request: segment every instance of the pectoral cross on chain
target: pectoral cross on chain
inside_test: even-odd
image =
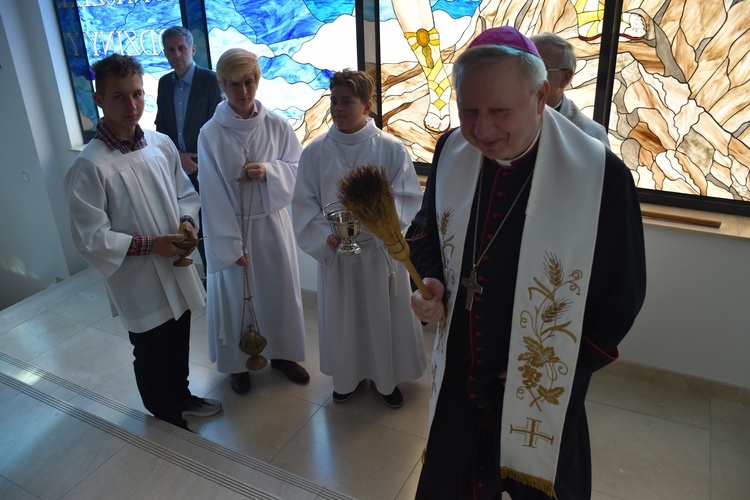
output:
[[[468,278],[461,278],[461,285],[467,288],[467,295],[466,300],[465,307],[468,311],[472,311],[473,302],[475,293],[481,295],[483,291],[483,287],[477,283],[477,275],[475,267],[471,272]]]

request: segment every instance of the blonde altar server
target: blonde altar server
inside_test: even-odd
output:
[[[231,374],[231,388],[242,395],[250,391],[251,383],[245,364],[249,356],[239,349],[239,341],[254,315],[245,306],[245,272],[259,331],[269,342],[262,355],[270,359],[272,367],[282,370],[291,381],[301,384],[309,382],[309,374],[297,362],[305,359],[303,317],[298,265],[292,228],[286,206],[290,204],[302,147],[287,121],[264,107],[255,97],[261,73],[257,57],[245,49],[230,49],[221,56],[216,67],[219,84],[226,97],[218,106],[213,117],[201,130],[198,143],[199,171],[207,263],[207,326],[211,359],[216,362],[218,371]],[[241,183],[237,179],[253,181]]]
[[[387,405],[396,408],[403,404],[403,396],[396,384],[419,378],[426,369],[421,325],[409,307],[411,290],[408,275],[402,264],[392,260],[381,242],[363,227],[357,241],[362,247],[361,253],[354,255],[337,255],[340,238],[334,235],[324,213],[325,206],[338,201],[337,181],[358,165],[369,164],[385,168],[391,183],[403,230],[419,209],[422,193],[412,161],[400,140],[378,129],[368,115],[372,107],[373,80],[363,72],[344,70],[333,75],[330,82],[331,98],[330,110],[334,125],[326,135],[316,138],[303,150],[292,206],[294,226],[300,248],[318,261],[318,320],[321,371],[333,378],[333,400],[338,403],[348,400],[362,380],[368,379]]]

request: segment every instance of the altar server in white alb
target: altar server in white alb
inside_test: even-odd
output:
[[[318,137],[307,146],[302,154],[292,209],[295,230],[300,248],[318,261],[318,313],[321,371],[333,377],[333,400],[338,403],[348,400],[363,379],[368,379],[388,406],[397,407],[403,405],[403,396],[396,384],[419,378],[426,369],[421,326],[410,308],[410,283],[405,267],[390,257],[382,242],[365,228],[356,239],[362,247],[361,254],[341,255],[336,253],[341,238],[334,235],[324,213],[326,205],[339,201],[337,181],[357,166],[368,164],[385,168],[392,187],[403,230],[419,209],[422,194],[412,161],[400,140],[380,130],[368,116],[372,107],[373,81],[365,72],[345,70],[333,75],[330,82],[331,98],[330,110],[334,125],[325,136]]]
[[[297,362],[305,359],[304,325],[297,255],[290,218],[285,207],[291,203],[298,163],[302,148],[288,122],[263,106],[255,97],[261,75],[261,70],[256,55],[244,49],[230,49],[221,56],[216,67],[219,84],[226,97],[218,106],[213,117],[201,130],[198,143],[199,171],[207,263],[207,326],[211,359],[216,362],[218,371],[231,374],[231,388],[239,394],[247,393],[252,385],[245,364],[249,356],[239,349],[240,337],[252,320],[250,311],[245,308],[245,288],[243,268],[247,268],[248,283],[259,331],[269,342],[262,355],[271,360],[271,367],[282,370],[292,382],[303,384],[309,382],[309,374]],[[237,179],[252,180],[241,184]]]
[[[166,135],[141,128],[138,124],[144,110],[143,68],[133,57],[114,54],[97,62],[92,66],[95,76],[94,102],[103,110],[103,118],[98,122],[96,134],[80,154],[65,176],[65,186],[69,205],[72,237],[77,250],[104,277],[114,316],[121,316],[133,346],[135,379],[145,408],[158,418],[188,430],[184,415],[207,416],[220,412],[221,402],[192,396],[188,386],[190,326],[191,311],[205,307],[205,294],[195,266],[175,267],[172,262],[191,251],[178,249],[171,243],[186,238],[179,230],[183,222],[188,236],[196,237],[195,222],[199,209],[199,198],[181,166],[179,152]]]

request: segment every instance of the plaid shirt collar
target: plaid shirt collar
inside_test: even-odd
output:
[[[94,138],[103,141],[110,151],[119,150],[122,154],[126,154],[132,152],[145,148],[148,144],[143,131],[140,125],[136,124],[135,133],[135,140],[134,142],[118,137],[110,128],[106,126],[104,118],[99,120]]]

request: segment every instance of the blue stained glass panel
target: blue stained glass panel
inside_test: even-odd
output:
[[[142,127],[153,129],[156,112],[156,98],[158,87],[158,80],[162,75],[171,70],[163,53],[160,38],[161,32],[168,27],[182,24],[179,0],[124,0],[117,2],[102,2],[98,0],[78,0],[78,9],[83,41],[89,63],[93,63],[113,53],[129,55],[137,59],[145,69],[144,88],[146,95],[146,104],[143,117],[140,123]],[[87,100],[94,106],[90,96]],[[93,76],[84,74],[88,79]]]
[[[354,14],[354,0],[334,1],[312,0],[291,0],[280,2],[270,2],[266,0],[253,0],[233,3],[222,0],[204,0],[211,58],[215,65],[223,51],[235,47],[245,48],[258,56],[262,74],[257,96],[263,105],[288,119],[304,144],[327,129],[328,123],[312,123],[313,115],[326,120],[327,113],[309,113],[313,109],[328,108],[327,90],[331,73],[348,67],[357,68],[356,24]]]

